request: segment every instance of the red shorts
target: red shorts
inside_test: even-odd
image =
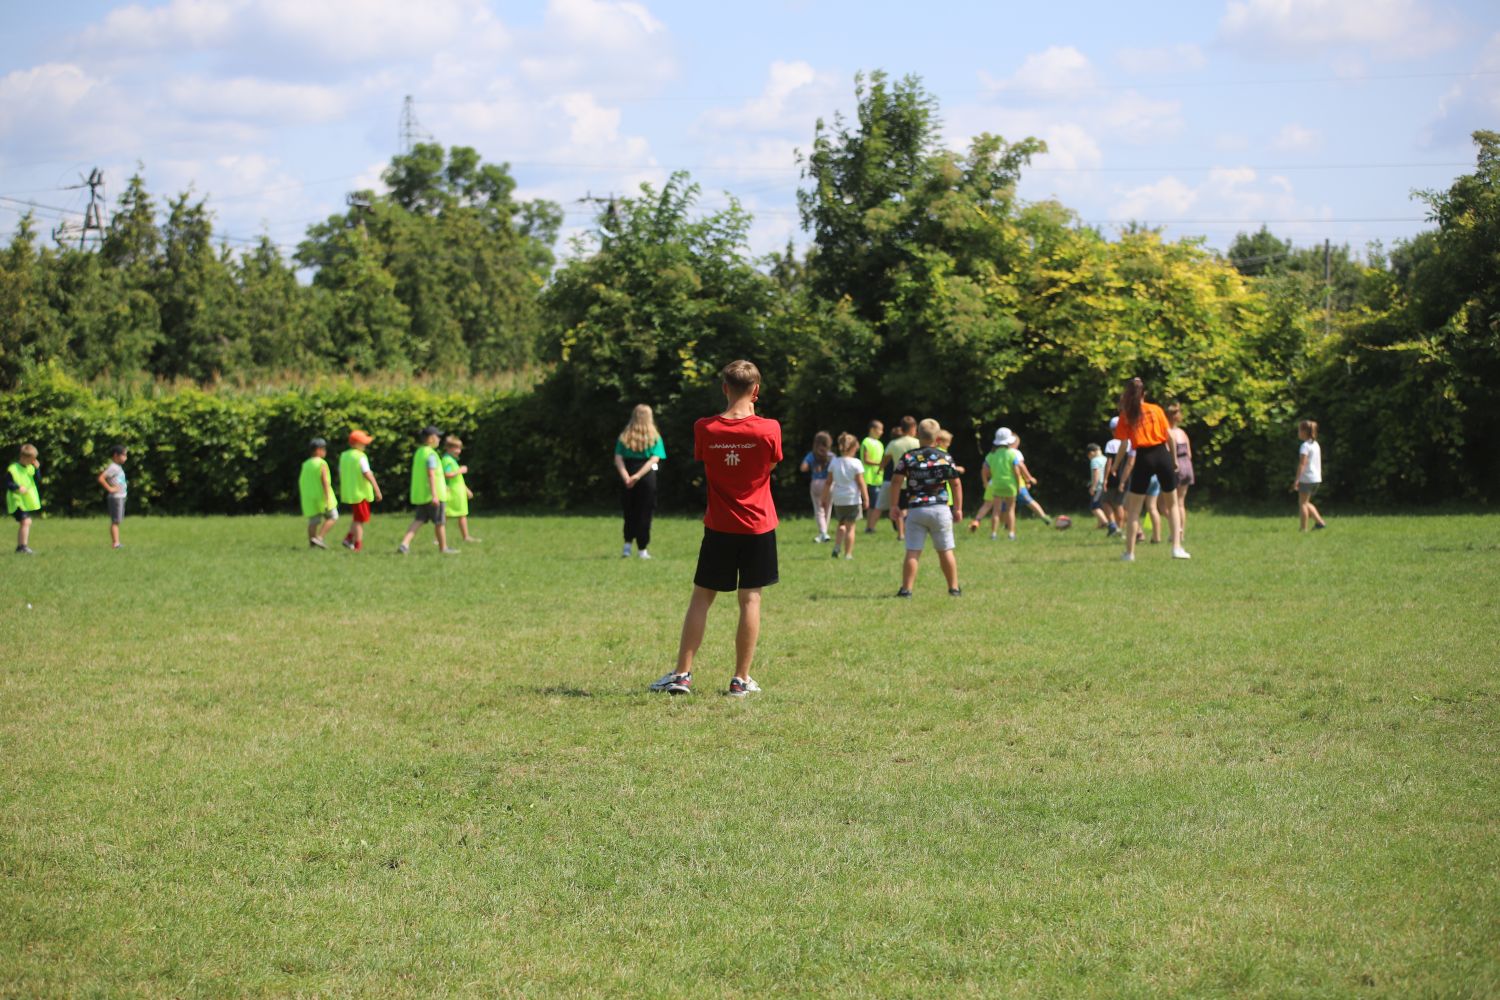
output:
[[[361,501],[352,505],[352,517],[354,522],[362,524],[370,522],[371,518],[370,505],[369,501]]]

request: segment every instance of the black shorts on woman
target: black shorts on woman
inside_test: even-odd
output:
[[[1166,442],[1137,449],[1129,484],[1129,493],[1143,495],[1148,493],[1150,481],[1153,475],[1158,479],[1162,492],[1166,493],[1175,491],[1178,485],[1176,456]]]

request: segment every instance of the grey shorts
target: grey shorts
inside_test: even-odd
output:
[[[887,482],[879,486],[876,500],[874,505],[876,510],[887,511],[891,509],[891,484]]]
[[[1300,496],[1306,499],[1311,500],[1316,495],[1322,483],[1298,483],[1297,490]]]
[[[946,505],[934,505],[907,509],[905,517],[906,534],[905,541],[907,552],[921,552],[929,533],[932,537],[934,549],[939,552],[955,549],[952,514],[952,509]]]
[[[125,514],[126,497],[111,494],[106,497],[107,510],[111,523],[118,525],[123,521]]]
[[[339,516],[336,508],[317,515],[312,516],[307,519],[309,526],[315,526],[327,522],[332,522],[337,521]]]
[[[1123,507],[1125,503],[1125,490],[1107,490],[1104,495],[1104,502],[1114,507]]]
[[[851,524],[859,520],[862,513],[862,504],[856,503],[851,505],[834,504],[832,509],[834,518],[839,524]]]
[[[413,511],[414,522],[423,524],[431,523],[435,526],[446,525],[446,508],[444,504],[425,504],[414,506]]]

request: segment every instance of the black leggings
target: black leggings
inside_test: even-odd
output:
[[[1166,443],[1162,443],[1138,450],[1132,471],[1129,486],[1129,493],[1144,495],[1148,493],[1150,480],[1153,475],[1157,477],[1163,493],[1174,492],[1177,488],[1177,467],[1175,455]]]
[[[634,486],[624,490],[622,506],[624,520],[623,531],[625,543],[635,542],[640,550],[649,547],[652,523],[657,497],[657,473],[653,470],[640,478]],[[626,459],[626,471],[633,475],[646,460]]]

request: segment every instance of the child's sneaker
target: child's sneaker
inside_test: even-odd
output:
[[[963,596],[961,587],[949,588],[948,592],[949,596],[955,598]]]
[[[749,692],[746,682],[737,676],[731,678],[726,694],[731,697],[745,697]]]
[[[1050,526],[1053,524],[1053,520],[1050,516],[1042,515],[1041,519],[1046,526]]]
[[[325,542],[319,538],[310,538],[309,543],[310,547],[325,550],[328,548]]]
[[[839,547],[835,546],[831,554],[834,559],[838,559],[840,556]]]
[[[674,670],[667,673],[650,685],[649,690],[654,691],[666,691],[672,684],[680,682],[686,685],[691,683],[691,673],[679,674]]]
[[[1120,530],[1117,525],[1111,522],[1106,525],[1107,529],[1107,537],[1112,538],[1119,534]]]
[[[355,551],[355,545],[352,539],[345,537],[341,543],[343,547],[351,551]]]
[[[664,689],[669,695],[682,695],[691,693],[691,673],[676,676]]]
[[[118,550],[123,548],[123,543],[114,543],[112,547],[113,549]]]
[[[1007,535],[1007,540],[1011,541],[1015,541],[1017,536],[1016,536],[1015,532],[1009,532]]]
[[[998,532],[991,532],[989,538],[993,541],[998,540]]]
[[[1127,552],[1122,554],[1121,561],[1124,562],[1134,562],[1135,558],[1134,553]]]
[[[1326,523],[1320,522],[1313,525],[1313,530],[1322,530],[1327,528]]]
[[[652,558],[649,552],[645,549],[641,549],[638,554],[638,558],[645,560],[651,560]]]
[[[441,549],[441,554],[446,555],[451,555],[460,554],[460,549],[449,547],[445,547]]]
[[[623,558],[629,558],[632,554],[632,544],[626,543],[623,547],[621,554]]]
[[[16,551],[17,554],[28,555],[36,555],[35,551],[28,546],[17,546]]]
[[[760,686],[752,678],[747,675],[744,681],[746,691],[750,693],[757,693],[761,691]]]
[[[894,596],[897,598],[911,598],[913,595],[912,591],[904,587],[903,587],[898,590]]]
[[[400,556],[404,556],[408,554],[408,546],[404,544],[400,544],[394,553]]]
[[[1181,546],[1173,547],[1172,554],[1171,552],[1172,558],[1186,560],[1191,558],[1190,554]]]

